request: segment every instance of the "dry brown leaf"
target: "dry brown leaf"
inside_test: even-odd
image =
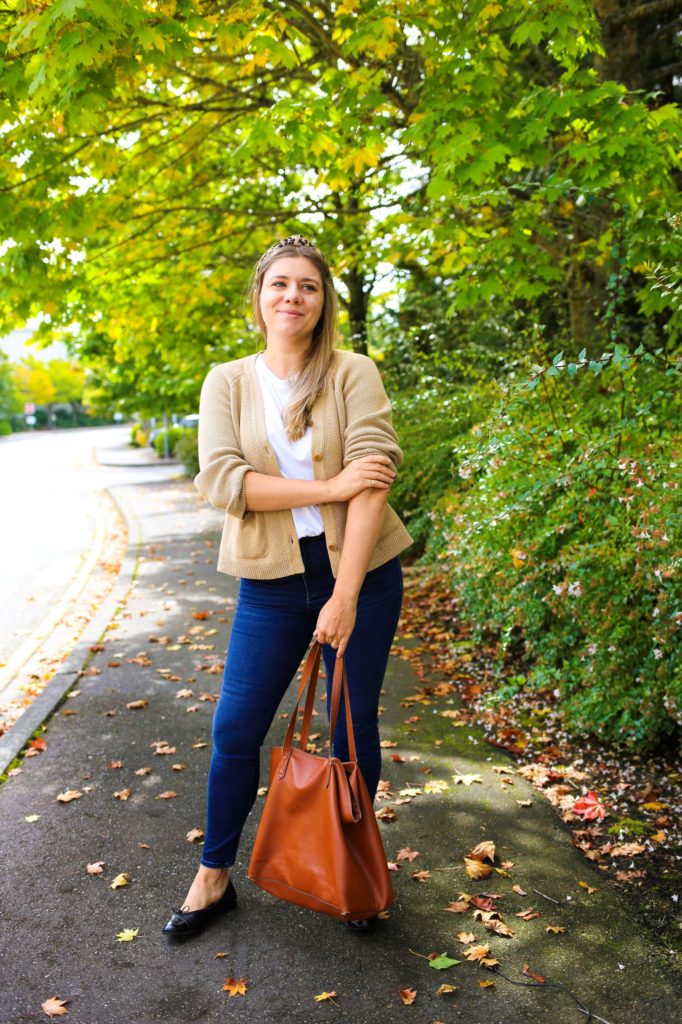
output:
[[[315,1001],[320,1002],[325,1001],[329,1001],[335,1004],[334,1000],[338,995],[337,991],[327,992],[325,991],[321,993],[314,996]]]
[[[526,896],[527,894],[519,885],[515,885],[512,887],[512,891],[521,896]]]
[[[114,792],[113,796],[117,799],[124,801],[128,800],[132,794],[132,790],[129,788],[125,788]]]
[[[456,935],[457,941],[464,944],[472,944],[475,940],[475,936],[473,933],[461,930]]]
[[[485,922],[485,928],[490,931],[499,936],[509,938],[515,934],[512,929],[501,921],[497,920],[492,920]]]
[[[493,987],[495,986],[495,982],[491,980],[485,980],[483,981],[479,981],[479,986],[482,988],[486,988]]]
[[[427,870],[420,870],[411,874],[410,877],[418,882],[423,883],[427,882],[431,877],[431,872]]]
[[[191,842],[195,842],[201,839],[203,839],[205,834],[203,830],[198,828],[194,828],[186,834],[187,841]]]
[[[399,994],[403,1004],[408,1005],[412,1004],[415,1000],[417,995],[417,990],[413,988],[406,988],[402,989],[399,989]]]
[[[480,945],[478,946],[472,946],[462,951],[467,960],[474,961],[479,961],[486,957],[490,951],[489,945]]]
[[[224,959],[228,957],[228,953],[226,952],[220,951],[215,954],[215,959]]]
[[[135,774],[139,776],[145,776],[149,775],[153,770],[149,767],[142,767],[142,768],[135,770]]]
[[[493,864],[495,857],[495,843],[491,841],[484,841],[480,843],[469,853],[468,858],[482,862],[488,860]]]
[[[522,972],[524,976],[529,977],[542,985],[545,981],[544,976],[530,970],[529,966],[526,962],[523,966]]]
[[[177,792],[170,790],[164,792],[157,795],[156,799],[171,799],[177,797]]]
[[[457,986],[450,984],[445,983],[440,985],[436,991],[436,995],[440,997],[453,993],[457,990]]]
[[[486,878],[492,873],[492,868],[488,865],[484,864],[479,861],[465,857],[464,862],[467,875],[471,878],[476,880]]]
[[[123,767],[123,760],[113,760],[108,763],[107,767],[111,769],[119,769]]]
[[[86,867],[87,874],[94,875],[102,874],[105,862],[101,861],[100,862],[88,863]]]
[[[561,926],[552,925],[548,925],[545,929],[546,933],[557,934],[561,934],[565,933],[565,927]]]
[[[77,790],[68,790],[59,794],[56,798],[57,802],[67,803],[77,799],[81,798],[83,794]]]
[[[62,1000],[55,996],[49,998],[42,1003],[41,1004],[41,1008],[48,1017],[53,1017],[67,1014],[66,1004],[71,1000]]]
[[[442,909],[455,913],[465,913],[470,909],[470,905],[468,901],[461,900],[451,902],[447,907]]]
[[[398,746],[398,743],[390,740],[385,739],[380,742],[380,747],[385,748],[393,748]]]
[[[531,907],[514,914],[518,917],[526,921],[529,921],[537,917],[541,917],[541,913]]]
[[[177,771],[181,771],[186,770],[187,766],[185,764],[181,763],[176,763],[171,766],[172,770]]]
[[[398,851],[396,857],[396,861],[408,860],[410,863],[417,857],[421,855],[419,851],[415,851],[409,848],[410,847],[405,847]]]
[[[389,806],[387,806],[376,812],[376,818],[380,820],[387,821],[391,822],[397,820],[397,815],[394,809]]]
[[[126,703],[126,708],[133,710],[142,709],[148,706],[148,702],[145,698]]]
[[[230,997],[246,994],[247,988],[247,979],[244,977],[237,979],[231,977],[226,979],[223,985],[223,991],[227,991]]]
[[[610,852],[610,856],[614,857],[625,856],[634,856],[642,853],[646,850],[646,846],[642,844],[634,842],[614,846]]]

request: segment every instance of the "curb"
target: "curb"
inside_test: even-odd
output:
[[[124,502],[115,493],[117,486],[103,488],[113,500],[128,529],[128,547],[123,559],[118,578],[92,620],[88,623],[69,656],[41,693],[31,704],[4,736],[0,737],[0,774],[4,774],[11,762],[15,760],[34,732],[48,719],[83,672],[91,655],[90,646],[101,641],[135,578],[142,541],[139,521],[129,512]]]

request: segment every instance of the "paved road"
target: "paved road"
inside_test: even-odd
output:
[[[137,481],[166,479],[178,473],[177,467],[162,465],[112,466],[99,464],[93,455],[97,448],[105,453],[110,449],[122,460],[121,447],[130,435],[128,425],[16,434],[0,438],[0,477],[3,481],[2,526],[0,533],[0,663],[6,663],[20,646],[37,629],[77,575],[93,546],[97,532],[97,515],[103,487]]]
[[[393,875],[396,899],[390,918],[370,937],[357,937],[334,920],[276,901],[244,878],[259,812],[250,816],[233,874],[240,908],[188,944],[170,945],[160,933],[171,904],[182,900],[200,853],[186,833],[203,825],[211,725],[237,582],[215,571],[221,515],[201,501],[189,481],[121,486],[118,494],[142,525],[142,546],[136,581],[107,633],[107,640],[43,734],[47,749],[22,763],[22,771],[0,786],[0,972],[0,1023],[29,1024],[45,1020],[40,1003],[54,995],[67,1001],[69,1024],[216,1024],[236,1020],[250,1024],[305,1024],[328,1020],[338,1024],[456,1024],[578,1024],[588,1017],[559,983],[568,987],[597,1020],[617,1024],[679,1024],[681,978],[651,934],[635,928],[629,904],[573,846],[553,808],[517,774],[504,754],[487,746],[474,728],[457,728],[449,693],[409,707],[419,684],[398,643],[386,676],[382,734],[397,745],[384,753],[383,776],[396,819],[380,825],[390,861],[406,846],[420,854]],[[494,935],[470,906],[459,914],[445,911],[463,893],[492,901],[513,936]],[[464,871],[463,856],[483,840],[495,841],[499,872],[475,882]],[[512,983],[465,959],[458,932],[471,931],[474,946],[487,944]],[[426,955],[444,952],[463,962],[440,971],[430,968]],[[222,986],[227,978],[247,978],[247,995],[231,998]],[[270,744],[280,742],[285,724],[278,716],[264,748],[262,783]],[[523,963],[546,978],[546,984],[524,988]],[[314,999],[324,992],[338,991],[338,1007]],[[414,1005],[402,1005],[399,989],[416,989]],[[116,941],[124,929],[140,929],[131,942]],[[56,801],[68,789],[82,794],[68,804]],[[455,773],[478,777],[470,786],[455,783]],[[532,906],[543,915],[525,920],[516,915]],[[130,884],[112,890],[111,883],[123,871]],[[175,748],[172,756],[158,755],[161,740]],[[102,861],[102,874],[87,874],[86,865]],[[444,982],[457,990],[443,998],[436,993]],[[416,870],[428,872],[423,882],[411,877]],[[135,711],[128,702],[148,701]],[[320,701],[318,725],[326,718]],[[565,931],[546,933],[549,924]]]

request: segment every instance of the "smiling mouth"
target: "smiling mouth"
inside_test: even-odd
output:
[[[299,317],[303,315],[302,313],[294,312],[296,311],[283,310],[279,310],[278,312],[284,315],[292,317]]]

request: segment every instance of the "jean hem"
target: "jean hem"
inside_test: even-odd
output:
[[[234,865],[234,861],[228,864],[224,863],[218,863],[205,861],[203,858],[199,861],[201,865],[211,868],[217,868],[221,869],[226,868],[232,868]]]

